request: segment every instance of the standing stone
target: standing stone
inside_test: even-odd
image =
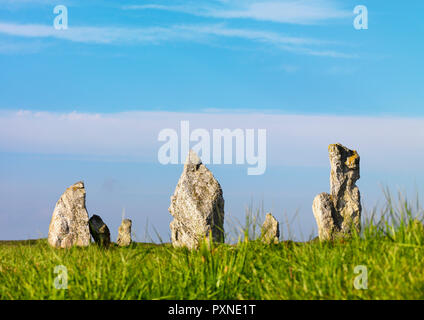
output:
[[[171,203],[168,210],[174,218],[170,225],[172,242],[173,246],[178,247],[185,246],[191,249],[197,248],[203,239],[212,240],[208,238],[211,232],[213,242],[224,242],[224,202],[222,190],[220,185],[211,172],[202,163],[197,154],[192,150],[190,150],[181,176],[176,187],[174,194],[171,198]]]
[[[97,215],[93,215],[89,220],[89,226],[90,232],[95,242],[99,245],[107,247],[110,245],[110,233],[109,229],[105,223],[103,221],[100,216]]]
[[[340,220],[341,232],[344,234],[350,234],[354,229],[359,232],[361,228],[360,221],[362,208],[361,206],[359,189],[356,185],[356,181],[360,178],[360,158],[358,154],[355,150],[351,150],[339,144],[334,144],[329,146],[329,150],[331,166],[330,183],[330,189],[336,211],[340,214]]]
[[[320,240],[330,240],[339,237],[343,237],[351,235],[354,231],[359,232],[361,228],[360,222],[361,214],[360,192],[355,182],[360,178],[360,173],[359,166],[360,158],[357,152],[349,149],[339,144],[331,144],[328,149],[331,168],[330,177],[330,194],[322,193],[315,197],[312,208],[318,226],[319,236]]]
[[[118,235],[117,244],[120,246],[129,246],[132,242],[131,235],[132,221],[129,219],[123,219],[121,224],[119,228],[118,229]]]
[[[339,225],[340,225],[338,214],[335,210],[331,195],[327,193],[321,193],[315,197],[312,208],[318,226],[319,238],[323,240],[332,238],[334,234],[340,231]]]
[[[280,232],[279,229],[279,223],[271,213],[267,213],[265,221],[262,227],[261,233],[261,237],[262,241],[269,244],[273,243],[277,244],[279,241]]]
[[[82,181],[76,183],[67,189],[66,190],[56,204],[49,227],[48,242],[51,246],[58,248],[69,248],[74,245],[81,246],[88,246],[90,243],[90,236],[88,220],[88,214],[85,205],[86,192]]]

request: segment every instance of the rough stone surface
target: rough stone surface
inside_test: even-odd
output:
[[[90,243],[90,234],[88,220],[89,222],[88,215],[85,205],[85,201],[86,193],[83,182],[77,182],[66,190],[56,204],[49,227],[48,242],[51,246],[59,248],[69,248],[74,245],[81,246],[88,246]]]
[[[341,218],[340,224],[342,234],[350,234],[353,229],[360,231],[360,222],[362,207],[361,209],[360,194],[359,189],[356,185],[356,181],[360,178],[360,158],[357,152],[349,149],[339,144],[334,144],[329,146],[329,151],[331,167],[330,182],[330,189],[336,211],[340,214]]]
[[[360,178],[360,171],[359,166],[360,158],[357,152],[349,149],[339,144],[331,144],[328,149],[331,168],[330,177],[330,194],[322,193],[316,196],[313,202],[312,209],[318,225],[319,237],[322,240],[329,240],[338,237],[343,237],[351,235],[355,231],[359,232],[361,227],[360,223],[361,213],[360,192],[355,182]]]
[[[208,170],[194,151],[190,149],[183,171],[171,200],[169,211],[174,218],[170,225],[172,242],[173,246],[178,247],[185,246],[191,249],[197,248],[200,242],[204,239],[210,240],[208,235],[211,233],[213,241],[218,242],[223,242],[224,238],[224,202],[222,190],[220,185],[211,172]]]
[[[129,246],[132,242],[131,235],[132,221],[129,219],[123,219],[119,228],[118,229],[118,235],[117,244],[120,246]]]
[[[261,237],[262,241],[269,244],[274,243],[278,243],[280,234],[279,227],[279,223],[271,213],[267,213],[265,221],[262,227],[261,233]]]
[[[331,239],[335,233],[339,232],[339,225],[337,217],[337,213],[335,210],[333,202],[330,195],[327,193],[321,193],[314,198],[313,205],[313,212],[318,226],[319,238],[322,239]]]
[[[110,245],[110,233],[109,229],[105,223],[103,221],[100,216],[97,215],[93,215],[89,220],[89,226],[90,232],[95,242],[99,245],[107,247]]]

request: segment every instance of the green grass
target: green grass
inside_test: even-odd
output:
[[[64,250],[50,248],[45,240],[26,242],[4,242],[0,244],[0,299],[424,299],[424,227],[415,217],[421,212],[419,208],[413,210],[405,199],[401,199],[397,208],[388,197],[388,203],[377,223],[372,217],[367,219],[360,235],[355,235],[349,240],[333,242],[320,242],[316,240],[303,243],[288,241],[275,245],[264,245],[260,241],[246,238],[235,245],[223,244],[209,247],[205,245],[196,251],[172,248],[168,243],[160,245],[136,243],[127,248],[113,247],[105,250],[94,245],[85,248],[75,248]],[[368,289],[358,290],[354,288],[355,275],[354,270],[356,265],[365,265],[368,271]],[[55,276],[54,269],[56,265],[65,265],[68,271],[68,289],[62,290],[54,288]],[[247,227],[245,234],[250,234]]]

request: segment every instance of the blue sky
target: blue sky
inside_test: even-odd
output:
[[[193,128],[267,128],[269,138],[267,173],[258,177],[246,176],[246,166],[210,166],[223,187],[227,211],[242,220],[244,208],[253,199],[255,207],[263,203],[266,211],[271,210],[283,221],[283,212],[292,217],[298,209],[297,220],[305,237],[317,231],[310,207],[315,194],[328,190],[327,145],[338,141],[358,150],[361,156],[362,176],[359,182],[364,201],[371,206],[381,199],[380,183],[410,190],[420,188],[424,130],[424,64],[423,60],[424,2],[416,0],[399,3],[392,1],[283,0],[147,1],[98,1],[0,0],[0,203],[0,240],[45,236],[55,202],[66,187],[81,179],[86,182],[89,214],[98,213],[107,221],[115,236],[122,208],[135,220],[136,232],[142,236],[148,220],[167,241],[169,200],[181,172],[181,166],[164,166],[157,163],[158,133],[163,128],[178,128],[180,121],[190,119]],[[353,26],[353,7],[364,4],[369,10],[369,30],[356,30]],[[68,7],[68,30],[55,30],[53,8],[58,4]]]
[[[388,1],[301,1],[303,12],[286,13],[287,9],[272,6],[298,2],[294,1],[269,1],[269,6],[255,16],[255,1],[200,1],[165,1],[1,1],[0,19],[1,108],[65,111],[114,112],[124,110],[195,110],[212,108],[227,109],[267,109],[293,113],[366,114],[397,114],[414,116],[423,112],[421,108],[423,73],[418,71],[423,66],[422,55],[424,45],[422,41],[424,4],[420,1],[409,1],[403,5]],[[53,6],[63,4],[68,7],[69,30],[53,34]],[[353,29],[353,8],[358,4],[365,4],[369,11],[369,30]],[[313,12],[321,10],[315,19],[308,18],[308,10]],[[170,10],[149,9],[149,4],[165,8]]]

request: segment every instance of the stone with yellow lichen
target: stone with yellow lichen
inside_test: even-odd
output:
[[[261,239],[264,243],[271,244],[273,243],[276,244],[279,242],[280,231],[279,230],[279,223],[271,213],[266,214],[266,218],[261,230]]]
[[[343,237],[351,235],[354,232],[359,232],[361,228],[360,222],[361,214],[360,192],[355,182],[360,178],[360,172],[359,168],[360,158],[357,152],[349,149],[340,144],[331,144],[328,148],[331,168],[330,177],[330,194],[320,194],[314,199],[313,206],[314,215],[317,221],[319,232],[319,238],[323,240],[327,240],[342,236]]]

